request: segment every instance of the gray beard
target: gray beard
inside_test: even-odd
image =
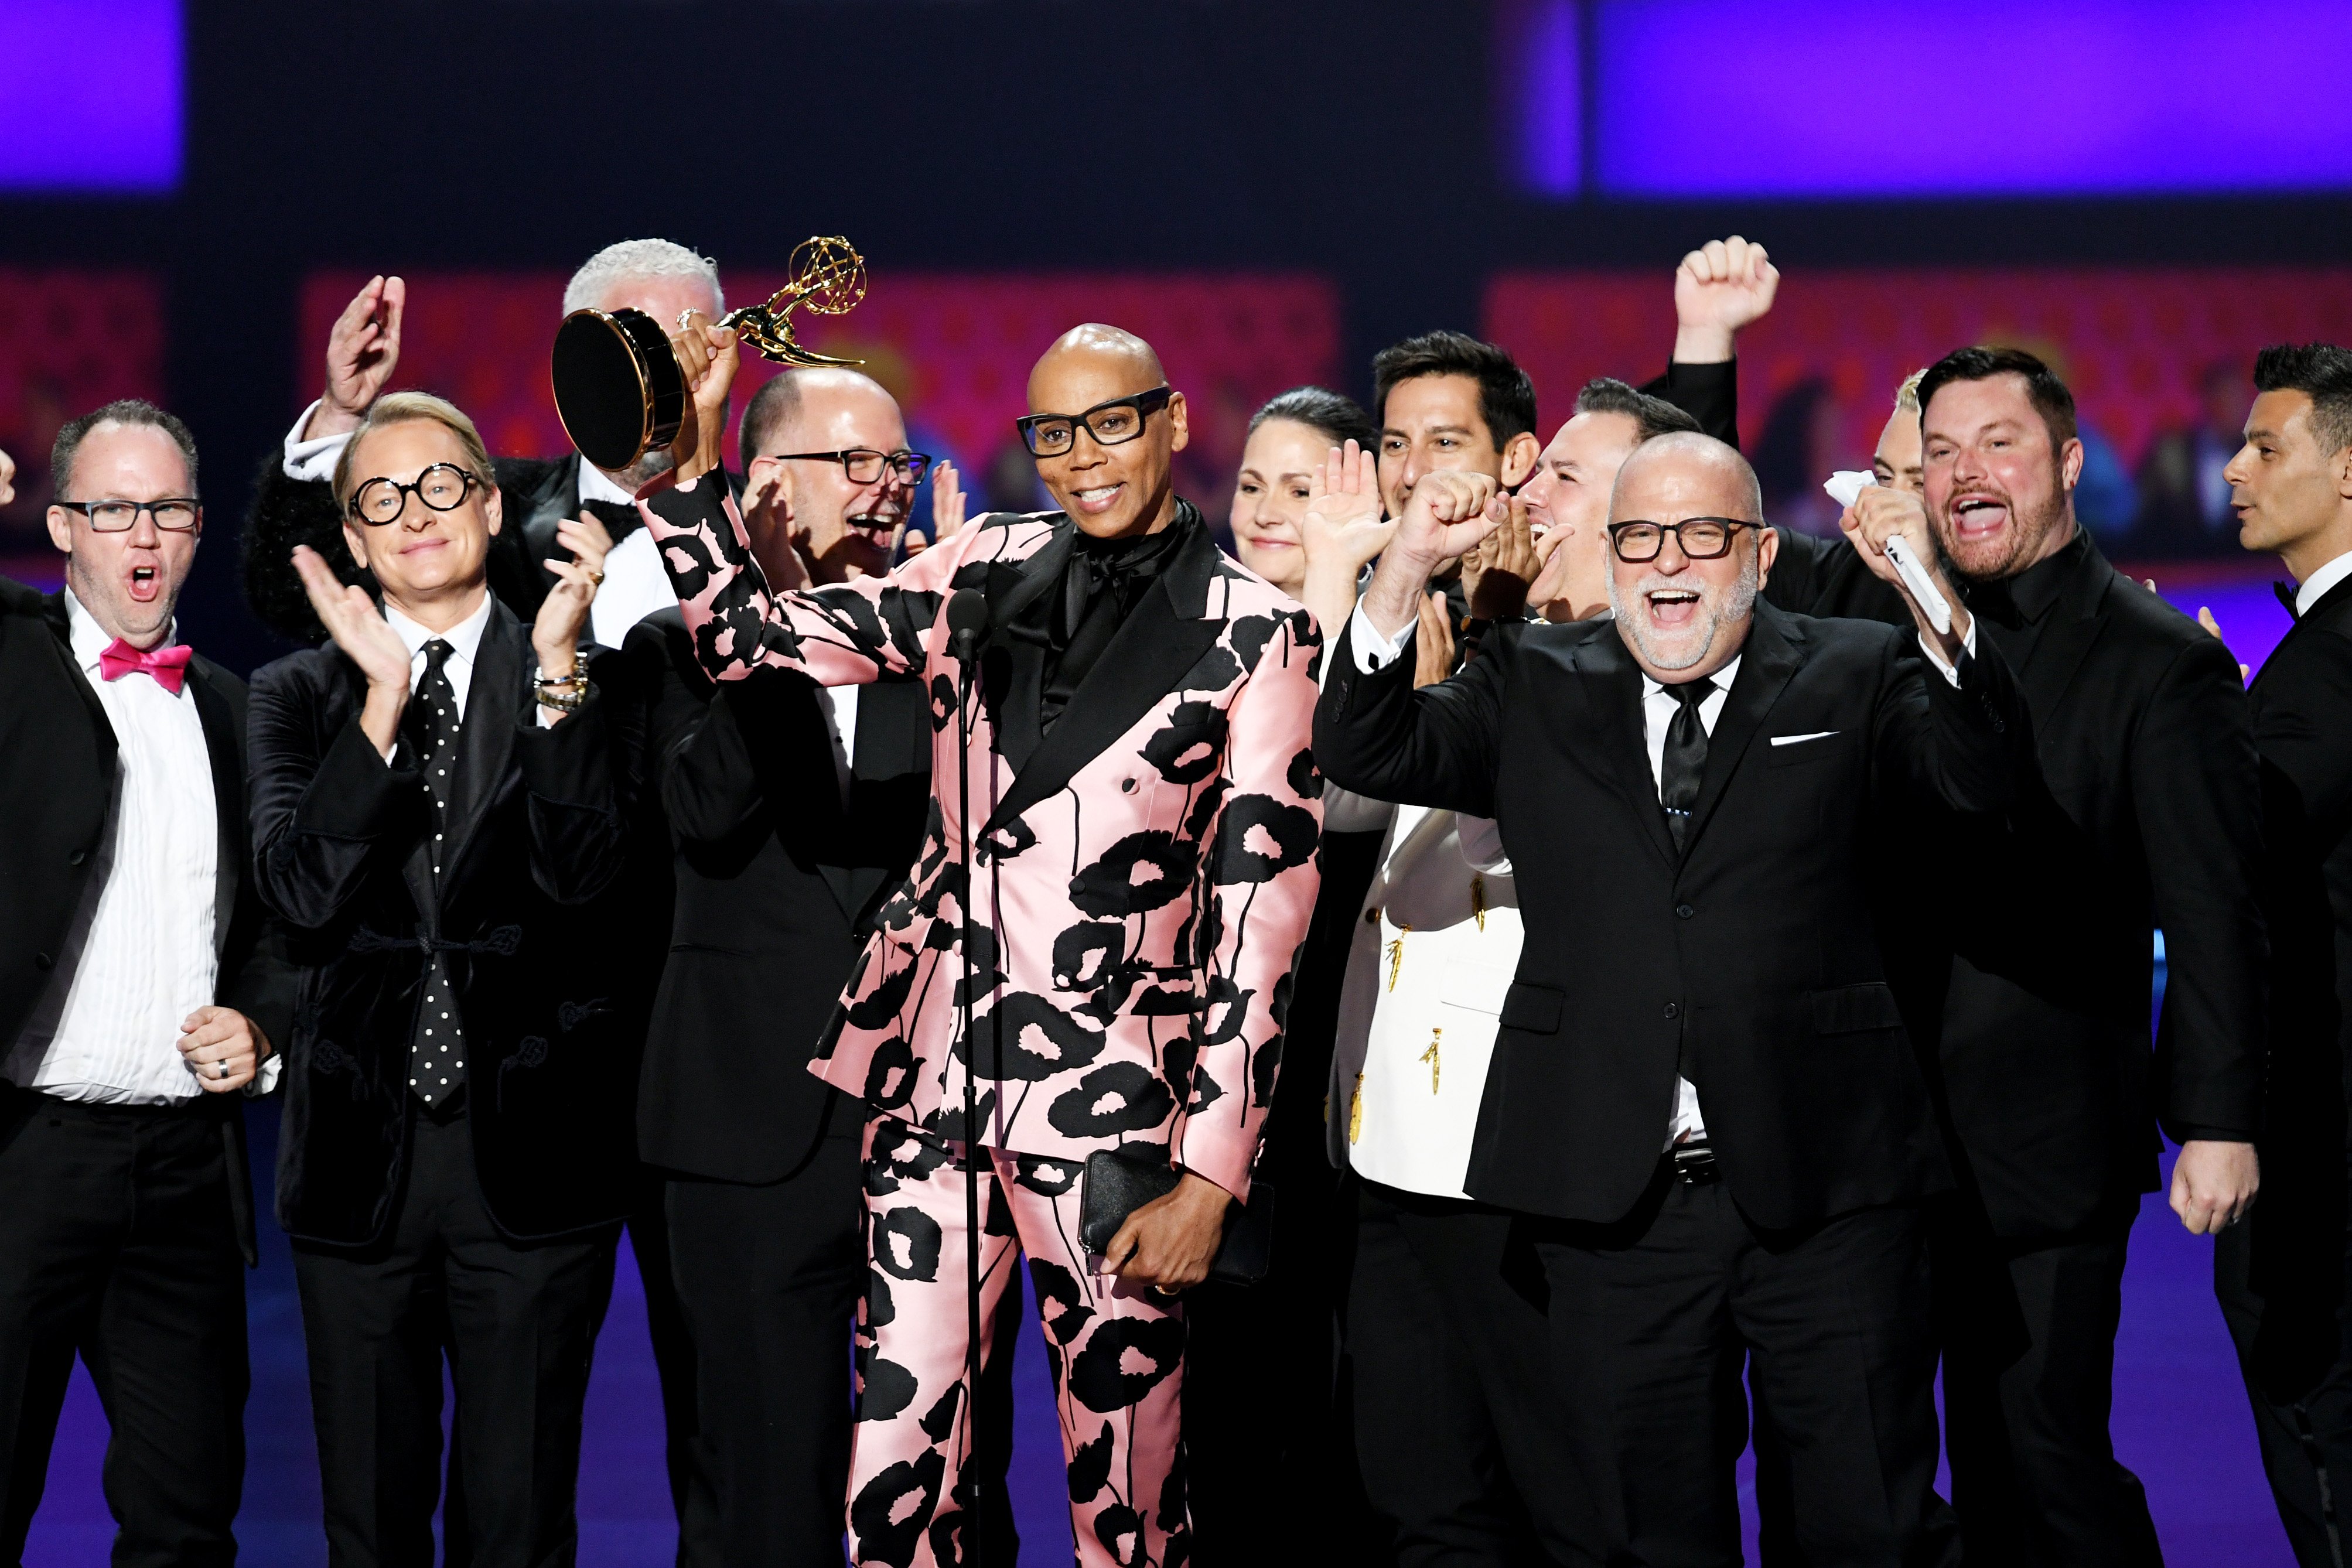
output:
[[[610,476],[623,488],[635,492],[659,475],[671,471],[676,465],[675,456],[667,448],[649,450],[627,468]]]
[[[1720,604],[1708,605],[1703,591],[1702,607],[1707,613],[1706,633],[1687,656],[1665,657],[1654,651],[1647,640],[1647,626],[1640,615],[1629,614],[1613,570],[1608,580],[1610,609],[1622,636],[1627,639],[1648,664],[1663,671],[1677,671],[1689,668],[1705,658],[1724,624],[1744,621],[1751,615],[1759,590],[1759,552],[1750,552],[1744,562],[1740,577]],[[1636,594],[1653,584],[1646,582],[1636,586]]]

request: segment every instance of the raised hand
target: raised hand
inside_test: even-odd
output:
[[[714,325],[699,311],[689,311],[669,340],[691,398],[671,448],[677,465],[665,480],[686,484],[719,466],[727,399],[739,366],[736,331]]]
[[[933,531],[928,539],[920,528],[907,528],[903,540],[904,554],[909,558],[919,553],[933,541],[942,542],[960,531],[965,520],[966,498],[960,482],[960,476],[952,462],[943,460],[930,470],[930,489]]]
[[[1500,527],[1463,557],[1462,578],[1471,617],[1490,622],[1516,618],[1524,612],[1531,586],[1540,569],[1540,558],[1530,534],[1526,503],[1516,497],[1504,497],[1507,512]]]
[[[1895,587],[1913,614],[1923,637],[1938,645],[1948,662],[1954,662],[1966,639],[1969,620],[1961,597],[1944,572],[1922,497],[1911,492],[1876,485],[1864,487],[1840,517],[1840,528],[1872,572]],[[1900,535],[1914,558],[1951,609],[1951,625],[1948,633],[1937,633],[1886,553],[1887,539]]]
[[[398,361],[405,297],[404,279],[379,275],[372,278],[347,306],[331,329],[326,357],[326,380],[319,408],[312,415],[303,434],[308,440],[353,431],[385,386]]]
[[[5,451],[0,449],[0,505],[5,505],[14,500],[15,493],[13,482],[16,465]]]
[[[1307,506],[1300,525],[1302,549],[1310,572],[1320,562],[1344,570],[1351,578],[1384,549],[1396,530],[1396,521],[1382,519],[1375,456],[1350,438],[1343,446],[1330,449],[1324,466],[1310,476]]]
[[[1415,665],[1413,682],[1416,689],[1442,682],[1451,676],[1454,648],[1450,611],[1444,592],[1431,592],[1419,602],[1414,646]]]
[[[1677,268],[1675,284],[1677,331],[1673,359],[1684,363],[1717,363],[1734,358],[1736,334],[1770,311],[1780,277],[1763,246],[1736,235],[1710,242],[1686,255]]]
[[[560,520],[556,536],[558,545],[572,551],[572,559],[547,558],[541,564],[559,580],[540,609],[532,627],[531,639],[542,674],[558,678],[571,674],[576,667],[578,643],[588,622],[590,608],[604,579],[604,564],[610,542],[605,531],[591,518]]]
[[[389,760],[396,744],[399,724],[410,695],[411,655],[364,589],[341,583],[321,557],[308,546],[296,545],[291,559],[313,610],[340,650],[360,669],[368,683],[359,725],[378,753]]]

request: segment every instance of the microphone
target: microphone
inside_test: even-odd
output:
[[[950,652],[961,661],[968,663],[972,659],[988,629],[990,609],[985,593],[974,589],[963,589],[953,592],[946,610]]]

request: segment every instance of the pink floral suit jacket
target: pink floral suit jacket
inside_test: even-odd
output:
[[[1041,652],[1004,630],[1026,604],[1055,589],[1072,549],[1076,527],[1061,515],[987,514],[887,576],[809,591],[770,594],[723,487],[706,482],[661,493],[645,507],[704,666],[721,680],[781,664],[830,685],[870,682],[885,672],[922,674],[932,694],[934,793],[923,851],[856,965],[811,1070],[874,1109],[961,1140],[966,1047],[956,1030],[963,899],[970,894],[982,986],[973,1001],[981,1144],[1071,1161],[1111,1145],[1147,1145],[1238,1197],[1245,1196],[1276,1077],[1294,967],[1318,892],[1320,779],[1309,751],[1319,636],[1307,612],[1223,555],[1200,528],[1137,604],[1055,724],[1017,768],[1005,757],[996,716],[1005,699],[1034,706]],[[992,611],[970,759],[975,856],[962,863],[956,798],[956,674],[943,610],[952,591],[983,590]]]

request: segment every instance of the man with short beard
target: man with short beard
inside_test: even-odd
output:
[[[1641,444],[1618,472],[1611,506],[1612,620],[1501,627],[1457,677],[1414,692],[1400,655],[1430,570],[1501,524],[1492,484],[1467,474],[1424,479],[1337,649],[1317,717],[1316,753],[1335,783],[1375,796],[1496,818],[1517,876],[1526,939],[1500,1017],[1465,1186],[1471,1197],[1522,1215],[1548,1302],[1555,1376],[1588,1519],[1571,1561],[1726,1562],[1739,1552],[1731,1469],[1747,1421],[1725,1395],[1749,1361],[1789,1448],[1799,1548],[1815,1563],[1948,1561],[1950,1516],[1932,1492],[1936,1455],[1923,1200],[1950,1183],[1918,1063],[1890,989],[1869,895],[1885,849],[1871,827],[1890,804],[1923,797],[1969,811],[2004,810],[2029,780],[2029,736],[2013,684],[1963,609],[1945,632],[1915,612],[1916,637],[1863,622],[1807,620],[1757,602],[1776,553],[1752,469],[1729,446],[1677,432]],[[1927,550],[1927,521],[1916,505],[1853,524],[1875,571],[1891,535]]]
[[[2257,898],[2263,807],[2251,717],[2238,670],[2221,643],[2109,565],[2073,515],[2082,457],[2071,393],[2040,360],[2020,350],[1968,348],[1946,356],[1920,379],[1925,497],[1936,540],[1984,635],[2018,674],[2045,780],[2002,824],[1967,816],[1906,836],[1931,862],[2000,873],[1964,880],[1948,911],[1916,910],[1914,923],[1953,946],[1947,987],[1913,1027],[1938,1030],[1939,1087],[1963,1191],[1937,1218],[1937,1284],[1946,1339],[1946,1409],[1955,1500],[1969,1552],[2008,1563],[2154,1564],[2161,1560],[2139,1482],[2115,1459],[2108,1431],[2113,1351],[2128,1234],[2143,1193],[2157,1189],[2157,1126],[2180,1143],[2170,1203],[2192,1234],[2218,1231],[2242,1216],[2255,1194],[2264,1033],[2265,936]],[[1817,613],[1885,614],[1847,543],[1812,541],[1806,573],[1772,579],[1768,598]],[[1843,519],[1867,531],[1920,504],[1900,489],[1872,486]],[[2166,936],[2167,982],[2153,1061],[2147,1034],[2155,931]]]

